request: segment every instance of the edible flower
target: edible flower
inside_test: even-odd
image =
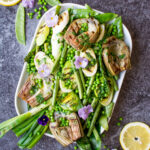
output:
[[[78,56],[75,56],[75,62],[74,63],[76,68],[79,69],[81,66],[81,68],[85,68],[88,64],[88,59]]]
[[[55,14],[55,11],[54,11],[47,13],[45,17],[45,21],[47,26],[49,27],[53,27],[57,24],[58,20],[58,15]]]
[[[44,126],[48,123],[49,119],[46,115],[41,116],[43,117],[38,118],[38,124],[42,125],[43,126]]]
[[[25,7],[33,8],[34,4],[34,0],[22,0],[22,4],[24,8]]]
[[[39,68],[38,67],[38,71],[39,75],[43,78],[48,77],[50,74],[50,70],[46,64],[41,64]]]
[[[94,111],[93,110],[93,109],[91,105],[86,105],[88,106],[85,106],[78,110],[78,113],[79,117],[83,119],[84,120],[86,120],[87,119],[89,114]]]

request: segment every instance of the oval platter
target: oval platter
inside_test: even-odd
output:
[[[18,97],[19,90],[20,90],[26,80],[28,76],[27,72],[26,71],[27,63],[25,62],[21,73],[19,81],[17,87],[15,95],[15,108],[18,115],[23,114],[21,113],[27,112],[27,106],[26,102],[22,100],[19,98]],[[124,40],[127,45],[128,46],[130,50],[130,55],[132,51],[132,41],[131,36],[126,26],[123,23]],[[120,73],[120,76],[118,80],[117,81],[119,91],[115,92],[114,97],[112,101],[114,102],[114,107],[117,101],[118,96],[121,89],[122,84],[126,73],[126,71],[124,71]],[[44,20],[46,13],[47,13],[54,10],[57,7],[53,7],[47,11],[42,17],[39,22],[35,31],[35,33],[29,49],[29,51],[31,51],[35,44],[35,38],[38,31],[41,25],[44,21]],[[68,3],[63,3],[65,4],[60,4],[61,8],[61,11],[63,11],[67,9],[68,8],[80,9],[84,9],[86,7],[78,4]],[[50,137],[55,138],[49,133],[45,133],[45,135]],[[99,13],[103,13],[103,12],[96,10],[94,10],[98,12]],[[102,127],[101,132],[101,134],[104,130]],[[113,107],[113,111],[114,109]]]

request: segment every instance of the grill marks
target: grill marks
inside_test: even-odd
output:
[[[102,46],[104,50],[103,52],[103,56],[104,62],[106,66],[113,76],[114,75],[119,74],[121,71],[129,69],[131,65],[130,62],[130,54],[129,50],[127,46],[123,41],[116,38],[117,37],[111,36],[113,37],[109,37],[106,41],[106,43]],[[124,57],[122,58],[118,58],[122,55],[124,55]]]
[[[69,44],[74,48],[78,50],[85,50],[88,46],[90,44],[96,42],[97,39],[100,31],[99,27],[99,23],[96,19],[90,18],[88,19],[78,19],[72,22],[66,32],[64,36],[64,38],[68,44]],[[79,31],[81,28],[81,26],[83,23],[87,23],[88,25],[88,31],[84,32],[79,35],[78,36]],[[85,35],[89,36],[88,37],[88,40],[87,37],[85,39]],[[83,43],[90,43],[86,45],[85,44],[81,44]],[[74,33],[76,34],[73,34]]]

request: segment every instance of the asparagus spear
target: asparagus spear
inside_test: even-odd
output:
[[[91,133],[92,133],[95,126],[96,121],[98,117],[101,107],[101,104],[99,103],[95,111],[91,124],[87,134],[88,137],[90,137]]]

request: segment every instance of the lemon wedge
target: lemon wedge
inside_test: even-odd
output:
[[[7,6],[13,6],[20,2],[22,0],[0,0],[0,5]]]
[[[120,143],[123,149],[126,150],[149,150],[150,148],[150,130],[149,126],[141,122],[132,122],[134,123],[130,123],[125,126],[121,132],[120,137]]]

